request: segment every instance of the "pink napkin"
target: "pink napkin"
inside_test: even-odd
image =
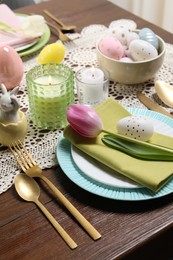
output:
[[[35,38],[33,40],[33,36],[32,38],[26,37],[20,33],[18,32],[4,32],[0,31],[0,45],[9,45],[13,47],[13,48],[17,48],[33,42]],[[4,4],[0,4],[0,22],[2,22],[14,28],[20,28],[21,26],[21,21],[15,14],[8,6]]]

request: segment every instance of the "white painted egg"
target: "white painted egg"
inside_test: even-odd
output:
[[[126,37],[126,43],[128,47],[129,47],[129,46],[131,42],[132,41],[138,39],[139,39],[139,34],[138,34],[134,32],[129,32],[129,33]]]
[[[140,39],[132,40],[129,46],[129,50],[131,54],[131,57],[136,61],[140,61],[149,60],[158,56],[158,53],[155,47],[148,42]]]
[[[143,141],[147,141],[150,139],[154,132],[154,127],[151,121],[147,118],[143,116],[130,116],[123,118],[117,122],[117,129],[118,133],[125,136]]]
[[[129,57],[124,57],[120,59],[121,62],[125,62],[129,63],[129,62],[133,63],[134,61]]]
[[[124,56],[129,58],[134,61],[131,56],[130,50],[127,48],[124,53]]]
[[[117,19],[119,20],[112,21],[109,26],[109,28],[124,28],[132,31],[136,29],[137,27],[137,25],[135,21],[128,19]]]
[[[113,31],[112,32],[115,37],[120,41],[122,45],[127,45],[127,38],[130,32],[128,32],[130,31],[124,28],[115,28],[111,30]]]

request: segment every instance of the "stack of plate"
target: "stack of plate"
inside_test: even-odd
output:
[[[110,169],[89,156],[88,156],[72,145],[68,140],[61,136],[58,143],[56,152],[58,161],[60,166],[69,179],[82,188],[90,192],[100,196],[112,199],[122,200],[129,201],[138,201],[151,199],[158,198],[164,196],[173,192],[173,180],[170,180],[162,189],[155,193],[148,189],[138,184],[127,178],[122,174]],[[147,110],[140,109],[134,108],[129,108],[129,112],[134,115],[142,115],[150,118],[153,122],[155,132],[158,132],[169,136],[173,136],[173,120],[159,113]]]
[[[42,37],[37,40],[33,40],[33,42],[31,43],[18,48],[16,48],[16,50],[19,54],[21,57],[27,55],[28,55],[37,51],[43,47],[48,41],[50,37],[50,30],[48,26],[46,24],[46,29],[44,35],[43,33]],[[15,14],[21,19],[25,19],[26,15],[19,14]]]

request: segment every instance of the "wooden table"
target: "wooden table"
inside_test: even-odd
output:
[[[173,194],[154,200],[139,202],[130,202],[111,200],[94,195],[81,189],[68,179],[59,167],[53,169],[45,170],[45,174],[78,209],[98,230],[102,234],[102,238],[97,241],[93,241],[87,234],[64,208],[43,182],[39,181],[41,188],[41,200],[46,207],[78,244],[78,248],[74,250],[69,249],[69,248],[57,233],[44,216],[33,203],[27,203],[18,197],[13,186],[0,196],[0,260],[4,259],[8,260],[13,259],[53,259],[64,260],[73,259],[77,260],[86,259],[102,260],[111,259],[147,259],[169,259],[173,254],[172,242],[173,238]],[[79,32],[85,26],[90,24],[99,23],[107,25],[113,20],[124,18],[132,19],[136,21],[139,27],[149,27],[154,30],[157,34],[164,38],[166,42],[173,43],[173,35],[159,28],[104,0],[89,0],[85,1],[75,0],[71,1],[65,0],[61,1],[53,0],[37,5],[32,5],[24,8],[16,9],[17,12],[29,14],[34,13],[43,14],[42,9],[47,9],[68,24],[76,24]],[[57,38],[52,35],[50,41],[54,42]]]

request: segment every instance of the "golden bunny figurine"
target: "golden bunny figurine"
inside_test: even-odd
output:
[[[2,92],[0,96],[0,144],[7,146],[12,145],[14,142],[23,141],[27,133],[27,122],[25,114],[18,108],[20,108],[20,104],[15,95],[18,93],[19,87],[15,87],[11,92],[8,92],[5,85],[1,83],[1,92]]]

